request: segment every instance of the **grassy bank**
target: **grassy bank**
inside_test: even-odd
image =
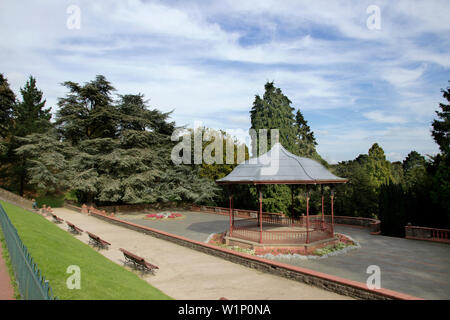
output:
[[[0,201],[10,219],[17,229],[20,237],[29,250],[33,258],[52,287],[54,295],[61,299],[94,300],[101,299],[112,300],[133,299],[140,300],[171,299],[169,297],[140,278],[136,274],[109,260],[96,251],[67,232],[61,229],[41,216],[25,210],[6,202]],[[67,278],[72,274],[66,273],[67,268],[72,265],[79,266],[81,271],[81,289],[68,289],[66,285]]]

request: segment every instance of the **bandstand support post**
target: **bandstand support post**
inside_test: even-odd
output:
[[[324,215],[324,197],[323,186],[321,183],[321,201],[322,217],[322,229],[324,229],[324,222],[325,224]]]
[[[234,227],[234,220],[235,222],[234,215],[235,217],[234,212],[234,199],[233,195],[231,201],[231,205],[232,221],[232,227]]]
[[[230,190],[229,201],[229,214],[230,222],[229,231],[230,237],[232,236],[233,226],[233,207],[232,209],[233,196]]]
[[[307,236],[306,243],[309,243],[309,201],[310,193],[309,189],[307,189],[306,194],[306,211],[307,215],[306,224],[306,232]]]
[[[260,238],[259,243],[262,243],[262,211],[262,191],[260,187],[259,190],[259,220],[260,234]]]
[[[331,226],[333,235],[334,237],[334,193],[335,191],[333,187],[332,186],[331,193]]]
[[[291,226],[293,226],[294,222],[294,193],[293,187],[291,184],[290,188],[291,194],[291,208],[292,206],[291,211]]]

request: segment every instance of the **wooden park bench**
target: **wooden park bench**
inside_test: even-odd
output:
[[[89,244],[91,244],[99,248],[104,248],[108,249],[108,246],[111,245],[110,243],[102,239],[98,236],[94,234],[87,231],[86,232],[89,237]]]
[[[66,223],[68,226],[68,230],[72,233],[76,234],[80,234],[84,231],[76,226],[72,223],[68,221],[66,221]]]
[[[159,269],[158,267],[150,263],[143,258],[136,255],[122,248],[118,249],[124,254],[125,260],[124,264],[131,264],[134,268],[142,270],[144,272],[150,271],[150,272],[154,273],[154,270]]]
[[[65,221],[61,218],[52,213],[51,213],[54,222],[59,224],[60,223],[64,222]]]

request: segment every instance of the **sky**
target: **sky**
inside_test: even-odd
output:
[[[35,79],[53,113],[57,111],[57,100],[68,92],[60,83],[67,81],[86,83],[101,73],[114,85],[117,94],[145,94],[151,108],[173,112],[171,118],[177,125],[191,127],[199,124],[226,131],[242,140],[250,127],[250,111],[255,95],[263,95],[265,82],[273,81],[292,102],[292,107],[301,111],[315,135],[319,154],[330,163],[353,159],[360,154],[366,154],[373,143],[379,143],[390,161],[402,161],[412,149],[424,155],[435,155],[439,150],[431,135],[431,124],[443,99],[441,90],[450,86],[450,42],[448,17],[450,13],[450,1],[363,1],[302,1],[230,0],[212,1],[194,0],[166,1],[97,1],[53,0],[34,1],[0,0],[0,72],[6,76],[17,96],[31,74]]]

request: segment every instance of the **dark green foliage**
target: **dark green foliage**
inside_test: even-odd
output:
[[[381,185],[379,192],[379,219],[382,221],[381,226],[381,230],[383,235],[404,237],[404,228],[407,223],[407,208],[406,206],[407,196],[401,184],[395,184],[390,181],[389,183]]]
[[[323,165],[328,166],[328,163],[323,159],[319,155],[316,150],[317,143],[315,139],[314,134],[311,130],[299,109],[297,111],[295,117],[295,128],[297,132],[295,143],[295,147],[292,152],[297,155],[303,157],[314,159],[322,163]]]
[[[50,130],[45,133],[34,133],[20,139],[21,146],[15,150],[16,155],[26,160],[28,183],[34,191],[43,196],[49,194],[57,194],[69,187],[68,181],[71,174],[69,170],[69,159],[76,153],[75,149],[70,147],[70,145],[57,139],[55,130]]]
[[[69,94],[59,100],[60,109],[57,114],[56,125],[63,142],[69,143],[76,151],[68,160],[68,170],[70,174],[68,181],[70,189],[74,190],[80,202],[108,204],[117,203],[149,203],[161,201],[184,201],[204,203],[211,202],[216,190],[214,182],[201,177],[198,166],[182,165],[174,165],[170,159],[171,151],[175,144],[170,139],[175,127],[174,123],[168,121],[170,113],[163,113],[156,109],[149,109],[147,102],[142,94],[119,95],[118,101],[114,102],[112,97],[113,87],[103,76],[97,76],[95,80],[87,83],[83,86],[72,82],[65,82],[64,86],[69,87]]]
[[[335,207],[338,215],[349,216],[374,217],[378,216],[378,199],[376,187],[374,186],[373,181],[366,166],[367,162],[363,161],[357,161],[365,158],[361,156],[352,161],[341,162],[336,167],[334,171],[338,176],[347,178],[349,180],[347,184],[336,186],[336,192]]]
[[[404,160],[402,165],[403,169],[403,174],[405,187],[409,189],[417,185],[423,184],[426,178],[426,161],[424,157],[415,151],[411,151]]]
[[[23,137],[32,133],[45,133],[51,126],[50,120],[51,118],[51,108],[44,109],[46,101],[43,98],[43,93],[36,86],[36,79],[31,76],[24,87],[21,90],[22,101],[18,103],[14,109],[14,119],[15,121],[14,136]]]
[[[360,155],[354,160],[341,162],[333,169],[338,176],[350,179],[347,184],[336,186],[337,193],[336,202],[336,208],[340,215],[368,217],[377,217],[379,212],[378,202],[379,189],[381,185],[393,180],[401,180],[402,176],[401,169],[398,164],[395,167],[396,173],[395,178],[392,173],[392,166],[390,162],[386,160],[384,151],[376,142],[369,150],[367,155]]]
[[[435,119],[432,125],[433,129],[432,131],[432,135],[434,139],[439,146],[440,150],[442,154],[448,157],[450,149],[450,104],[439,103],[439,107],[441,108],[441,111],[435,111],[439,119]],[[450,103],[450,92],[448,87],[446,90],[441,90],[446,101]]]
[[[268,129],[268,141],[267,150],[270,150],[271,146],[271,140],[270,129],[278,129],[280,142],[287,150],[292,151],[295,147],[295,139],[297,133],[295,127],[294,108],[291,107],[291,101],[282,93],[281,89],[275,87],[272,82],[265,83],[265,92],[262,99],[259,95],[256,95],[252,108],[250,112],[251,118],[251,128],[257,130],[264,129]],[[260,153],[258,143],[258,154]]]
[[[10,127],[12,124],[12,118],[14,107],[16,102],[16,98],[14,92],[12,91],[6,78],[0,72],[0,138],[6,138],[8,134]]]
[[[450,229],[450,160],[449,156],[437,155],[428,166],[427,169],[428,178],[424,187],[425,191],[430,198],[429,202],[432,207],[430,214],[435,217],[430,221],[434,226],[439,225]]]
[[[399,161],[397,161],[391,163],[391,173],[392,181],[395,183],[399,184],[403,184],[404,182],[404,174],[403,163]]]
[[[381,184],[385,184],[389,182],[392,178],[391,169],[391,162],[387,161],[385,156],[384,151],[377,143],[374,143],[368,152],[368,160],[365,166],[367,170],[371,180],[371,182],[375,187],[379,187]]]
[[[21,147],[25,142],[21,138],[31,134],[39,133],[43,133],[51,128],[50,118],[51,118],[50,108],[44,109],[46,101],[42,99],[44,94],[37,88],[35,79],[31,75],[26,84],[21,90],[22,100],[14,104],[12,113],[13,125],[9,127],[7,142],[5,143],[6,151],[2,160],[2,165],[0,171],[0,175],[6,178],[2,185],[9,189],[17,191],[22,196],[29,183],[30,177],[27,172],[29,165],[27,154],[23,153],[19,154],[15,150]]]
[[[115,88],[106,80],[104,76],[98,75],[95,80],[89,82],[82,86],[77,83],[67,81],[62,84],[69,89],[69,93],[63,98],[59,98],[58,104],[59,108],[56,118],[56,125],[62,138],[76,145],[81,141],[88,139],[115,137],[116,133],[116,129],[119,117],[112,103],[113,99],[111,95]]]

